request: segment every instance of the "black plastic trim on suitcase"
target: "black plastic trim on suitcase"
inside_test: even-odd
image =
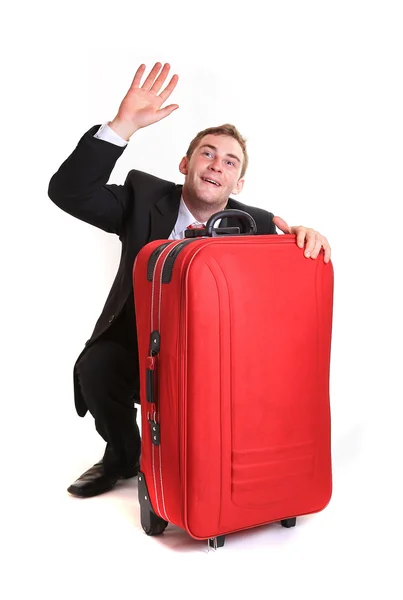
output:
[[[174,263],[179,254],[183,249],[186,246],[195,240],[191,239],[182,242],[176,245],[168,254],[163,268],[162,277],[162,283],[170,283],[171,280]]]
[[[228,235],[240,235],[240,227],[229,227],[227,228],[220,228],[214,231],[217,233],[215,234],[221,236]],[[203,237],[207,237],[206,228],[202,229],[193,229],[185,231],[185,238]]]
[[[289,518],[281,520],[281,525],[286,528],[290,528],[295,526],[296,524],[296,517],[292,517],[294,518]]]
[[[160,336],[159,332],[156,330],[151,333],[150,338],[150,355],[152,356],[158,354],[160,349]]]
[[[224,546],[225,540],[226,535],[223,535],[212,538],[208,538],[208,546],[216,550],[217,548],[222,547]]]
[[[150,434],[153,446],[154,445],[159,446],[160,444],[160,424],[150,419],[148,421],[150,428]]]
[[[155,394],[154,383],[155,380],[154,375],[154,369],[146,367],[146,398],[148,403],[154,403],[154,398]],[[159,353],[160,347],[160,335],[158,331],[153,331],[150,336],[150,347],[149,351],[150,357],[154,357]]]
[[[154,403],[154,371],[149,369],[146,369],[146,398],[148,403]]]
[[[257,228],[256,223],[253,217],[248,213],[244,211],[237,209],[225,209],[213,214],[208,220],[206,224],[206,235],[210,237],[214,237],[219,236],[220,228],[214,230],[214,225],[217,220],[230,217],[235,217],[243,222],[248,228],[242,235],[247,234],[247,235],[251,234],[252,235],[257,233]]]
[[[154,249],[149,258],[147,270],[147,280],[151,282],[152,282],[155,265],[159,256],[164,249],[172,242],[170,241],[160,245],[156,248]]]
[[[139,471],[138,476],[138,495],[140,507],[140,512],[141,524],[143,529],[147,535],[159,535],[166,529],[168,522],[155,514],[151,504],[144,474]]]

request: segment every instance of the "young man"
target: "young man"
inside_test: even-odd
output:
[[[302,227],[289,227],[285,221],[262,209],[244,205],[229,197],[242,191],[248,160],[245,141],[234,126],[227,125],[202,131],[193,139],[178,168],[185,178],[183,187],[136,170],[130,171],[124,185],[106,184],[115,164],[133,134],[139,129],[152,124],[171,114],[179,105],[162,106],[176,87],[178,79],[176,74],[162,91],[171,66],[157,62],[141,86],[145,65],[139,67],[113,121],[90,129],[81,139],[76,148],[53,176],[49,186],[49,197],[61,208],[70,214],[104,230],[118,235],[122,243],[122,253],[119,268],[102,313],[89,340],[74,366],[75,403],[78,414],[83,417],[88,410],[95,419],[96,429],[106,442],[104,458],[78,478],[68,489],[70,493],[82,497],[90,497],[111,490],[118,480],[135,476],[139,468],[140,440],[135,404],[139,402],[138,356],[132,280],[132,267],[136,255],[145,244],[156,239],[182,239],[187,227],[194,223],[205,223],[211,215],[226,208],[236,208],[249,212],[256,221],[258,234],[276,234],[276,225],[282,232],[296,234],[297,243],[304,251],[306,258],[315,259],[323,247],[326,263],[330,258],[330,248],[326,238],[313,230]],[[238,225],[236,218],[221,220],[220,226]]]

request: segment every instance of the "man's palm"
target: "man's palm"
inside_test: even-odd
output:
[[[174,75],[167,86],[160,92],[161,89],[164,84],[169,72],[170,65],[166,63],[158,76],[162,64],[157,62],[140,88],[141,79],[145,70],[145,65],[141,65],[135,75],[131,87],[120,105],[117,117],[120,121],[133,124],[138,129],[159,121],[173,112],[179,105],[173,104],[161,109],[162,105],[167,99],[175,88],[178,80],[178,76]]]

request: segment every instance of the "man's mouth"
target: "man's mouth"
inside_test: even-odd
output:
[[[220,187],[221,185],[221,184],[212,179],[208,178],[206,178],[202,177],[202,180],[208,183],[217,186],[215,187]]]

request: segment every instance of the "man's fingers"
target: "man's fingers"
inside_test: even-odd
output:
[[[161,68],[162,64],[159,62],[157,62],[152,69],[145,81],[141,87],[145,90],[150,90],[152,86],[154,83],[154,81],[158,74]]]
[[[291,229],[290,228],[285,220],[278,216],[274,216],[273,218],[273,222],[282,232],[287,234],[291,233]]]
[[[317,258],[322,248],[324,252],[324,261],[325,263],[329,262],[331,255],[331,251],[330,246],[327,239],[319,233],[315,232],[315,243],[312,250],[308,249],[308,243],[305,252],[305,256],[309,256],[313,259]],[[306,253],[309,252],[309,255]]]
[[[325,263],[329,262],[331,254],[330,246],[326,238],[318,232],[313,229],[300,226],[293,226],[289,231],[285,231],[282,225],[288,225],[279,217],[274,217],[273,221],[282,231],[293,233],[296,235],[296,242],[299,248],[303,248],[305,244],[304,255],[307,258],[316,259],[323,247],[324,253],[324,261]]]
[[[297,233],[296,238],[296,242],[299,248],[303,248],[305,240],[306,234],[306,228],[300,227]]]
[[[169,72],[170,66],[167,62],[163,67],[161,72],[155,81],[150,89],[150,91],[154,92],[158,94],[167,77]]]
[[[154,122],[157,122],[164,118],[168,116],[175,110],[179,108],[179,105],[175,104],[172,104],[160,110],[156,113],[156,121]]]
[[[166,100],[171,94],[175,88],[177,84],[179,77],[175,73],[171,79],[169,83],[166,87],[160,94],[159,96],[162,100],[162,102],[166,101]]]
[[[157,62],[142,85],[141,84],[141,78],[143,77],[146,67],[143,63],[137,70],[131,85],[131,89],[140,87],[144,90],[148,90],[153,92],[157,95],[161,89],[165,82],[169,73],[170,67],[170,63],[165,63],[162,68],[162,63]],[[161,104],[166,101],[176,87],[179,78],[176,74],[171,77],[170,82],[160,94]]]
[[[317,237],[312,251],[311,252],[311,257],[312,259],[316,259],[321,249],[322,245],[322,240],[318,237]]]
[[[138,88],[140,87],[141,79],[144,73],[146,66],[145,64],[142,64],[137,70],[131,85],[131,88]]]
[[[314,250],[316,242],[316,232],[312,229],[307,228],[309,229],[305,229],[305,249],[304,253],[306,257],[307,257],[311,256]]]
[[[324,258],[324,262],[327,263],[328,263],[331,257],[331,249],[328,241],[325,237],[323,242]]]

